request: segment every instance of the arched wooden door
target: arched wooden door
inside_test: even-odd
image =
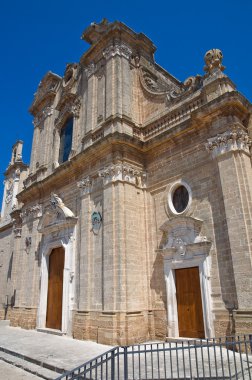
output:
[[[176,285],[177,305],[178,313],[179,335],[182,337],[201,338],[205,338],[204,328],[204,324],[202,307],[201,290],[200,284],[199,271],[198,267],[190,267],[192,268],[179,269],[175,270],[176,280]]]
[[[46,327],[49,328],[61,330],[62,324],[62,308],[63,286],[63,279],[64,261],[65,253],[63,247],[59,247],[52,250],[52,251],[49,257],[48,287],[47,308]]]

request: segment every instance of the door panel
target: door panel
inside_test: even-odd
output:
[[[178,269],[175,271],[176,281],[176,287],[177,305],[178,313],[179,335],[182,337],[203,338],[205,337],[204,330],[204,326],[202,306],[201,291],[200,284],[199,271],[198,267],[191,267],[193,268]]]
[[[64,247],[58,247],[60,248],[53,249],[50,255],[49,260],[49,266],[48,287],[47,310],[46,327],[49,328],[61,330],[62,324],[62,307],[63,285],[63,281],[64,259]]]

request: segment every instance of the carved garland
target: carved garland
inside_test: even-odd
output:
[[[99,177],[102,177],[105,185],[111,182],[114,182],[119,180],[131,183],[137,186],[141,187],[145,187],[146,185],[146,180],[147,176],[146,172],[136,169],[133,167],[129,165],[125,164],[113,164],[99,171]]]

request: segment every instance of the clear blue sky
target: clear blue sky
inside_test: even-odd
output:
[[[93,21],[100,22],[105,16],[109,21],[120,20],[138,32],[143,32],[153,41],[157,48],[155,56],[157,62],[177,78],[183,80],[192,75],[203,74],[203,58],[206,51],[212,48],[219,48],[223,51],[226,73],[236,84],[239,90],[251,101],[252,97],[252,80],[251,67],[252,59],[251,40],[252,0],[177,1],[161,0],[150,1],[142,0],[93,1],[75,0],[70,1],[62,0],[6,0],[1,3],[0,14],[1,58],[0,92],[1,102],[0,178],[1,184],[4,178],[2,174],[5,170],[10,159],[12,145],[18,139],[22,139],[24,143],[23,157],[25,162],[29,163],[33,129],[32,118],[29,114],[28,109],[33,99],[33,95],[42,77],[50,70],[62,76],[66,63],[77,62],[88,46],[80,37],[84,29]],[[0,199],[2,199],[2,186],[0,186]]]

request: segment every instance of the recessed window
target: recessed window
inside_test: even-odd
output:
[[[181,185],[177,187],[173,193],[172,197],[172,201],[174,208],[177,213],[181,213],[187,208],[189,201],[189,195],[188,191],[186,187],[182,185]]]
[[[192,202],[192,192],[190,186],[183,180],[178,180],[178,181],[174,183],[171,185],[167,195],[167,209],[168,213],[170,213],[174,215],[184,215],[187,213],[191,206]]]
[[[69,118],[62,129],[61,130],[60,137],[60,141],[59,160],[59,164],[60,164],[68,160],[71,150],[72,144],[73,124],[73,118]]]

